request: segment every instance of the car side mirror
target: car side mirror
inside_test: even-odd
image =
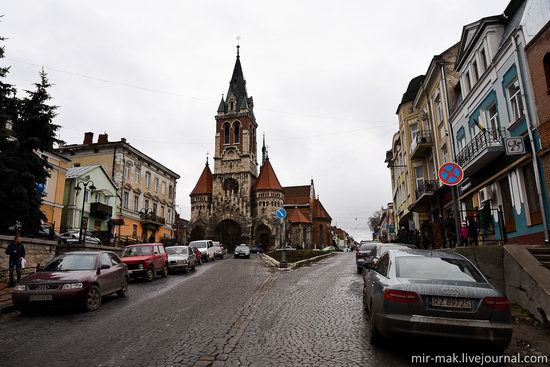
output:
[[[159,253],[157,252],[156,250],[154,253],[155,255]]]
[[[43,271],[43,266],[39,265],[36,267],[36,272],[40,272]]]
[[[99,270],[108,269],[112,266],[105,264],[104,264],[100,266],[99,269]]]

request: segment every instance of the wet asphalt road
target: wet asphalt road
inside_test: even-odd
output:
[[[106,297],[99,311],[88,313],[67,311],[26,316],[17,313],[0,319],[0,344],[4,353],[0,365],[7,366],[303,366],[409,366],[411,351],[403,352],[403,344],[392,344],[384,348],[371,346],[368,340],[368,322],[361,309],[362,276],[356,273],[353,253],[339,253],[316,264],[295,270],[282,272],[266,267],[256,254],[250,260],[229,258],[197,267],[197,271],[157,279],[151,283],[131,282],[128,298]]]

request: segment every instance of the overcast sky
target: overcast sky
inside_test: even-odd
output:
[[[190,218],[189,196],[204,166],[206,152],[214,152],[215,115],[221,95],[227,91],[236,56],[236,38],[240,36],[241,60],[249,95],[254,97],[259,139],[265,133],[271,162],[283,186],[306,185],[313,177],[317,193],[336,224],[360,240],[372,237],[367,224],[368,216],[392,200],[390,172],[384,163],[385,151],[391,148],[391,137],[398,127],[395,111],[411,78],[425,73],[432,57],[459,41],[463,26],[484,17],[503,13],[507,0],[391,0],[379,1],[351,0],[335,1],[313,0],[245,1],[241,0],[155,1],[0,0],[0,35],[9,38],[4,42],[6,57],[0,63],[11,66],[8,80],[20,90],[31,89],[43,65],[53,86],[50,91],[59,113],[55,122],[62,126],[59,137],[68,144],[82,143],[84,132],[107,133],[111,142],[125,137],[129,143],[179,174],[176,203],[183,218]]]

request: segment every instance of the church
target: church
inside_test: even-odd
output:
[[[213,158],[214,173],[211,169],[208,160],[190,196],[191,204],[191,217],[189,227],[189,240],[211,239],[221,242],[230,252],[241,243],[262,247],[265,251],[289,245],[300,248],[321,248],[332,245],[331,218],[316,195],[313,180],[308,185],[283,187],[280,182],[270,161],[264,138],[262,149],[261,166],[258,175],[257,136],[258,125],[254,113],[254,102],[252,96],[248,96],[237,45],[237,57],[227,94],[221,99],[216,116],[215,153]],[[284,220],[277,218],[276,211],[283,207],[288,214]]]

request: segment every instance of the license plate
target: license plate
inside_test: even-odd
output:
[[[53,299],[52,295],[30,295],[29,300],[30,301],[50,301]]]
[[[455,308],[466,309],[472,309],[472,301],[469,299],[452,298],[448,298],[432,297],[431,305],[434,307]]]

